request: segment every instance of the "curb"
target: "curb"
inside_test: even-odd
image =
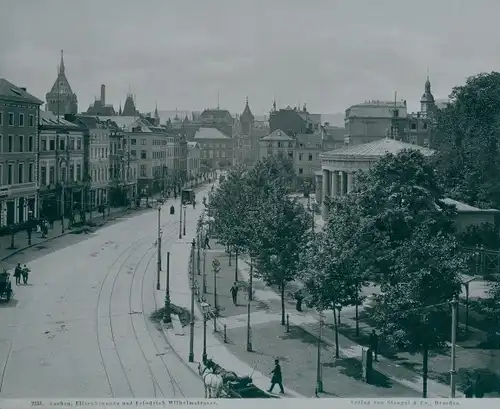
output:
[[[0,262],[3,262],[16,255],[26,250],[41,244],[46,243],[74,232],[74,229],[66,229],[64,233],[61,233],[52,237],[47,238],[40,242],[16,249],[10,254],[0,259]],[[95,226],[96,230],[106,225],[108,221],[114,221],[119,217],[109,215],[110,219],[105,219],[107,222],[99,226]],[[143,210],[152,210],[147,208]],[[124,213],[123,216],[128,213]]]

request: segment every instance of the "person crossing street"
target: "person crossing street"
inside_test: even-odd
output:
[[[272,377],[271,381],[271,385],[268,391],[268,392],[272,393],[273,390],[276,384],[280,387],[280,393],[284,395],[284,389],[282,381],[282,373],[280,364],[278,359],[275,359],[274,364],[275,362],[275,366],[274,368],[271,372]]]

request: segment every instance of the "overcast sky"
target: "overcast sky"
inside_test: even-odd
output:
[[[343,112],[349,105],[371,99],[392,100],[394,91],[414,109],[418,108],[428,67],[435,97],[446,98],[454,85],[463,83],[467,76],[480,72],[498,70],[500,65],[498,18],[500,14],[500,0],[422,0],[416,1],[367,0],[89,0],[0,0],[0,75],[20,86],[27,86],[30,92],[42,99],[54,83],[61,49],[64,49],[66,73],[79,102],[79,110],[85,110],[99,93],[101,82],[107,85],[107,101],[115,106],[124,101],[129,87],[136,96],[138,109],[143,112],[152,110],[157,102],[160,109],[200,110],[217,105],[217,95],[219,89],[221,106],[233,112],[241,112],[247,95],[252,109],[258,115],[269,112],[274,95],[280,107],[306,102],[310,112],[327,113]]]

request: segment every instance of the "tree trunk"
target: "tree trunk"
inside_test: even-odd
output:
[[[337,314],[336,310],[337,311],[335,307],[333,307],[334,324],[335,334],[335,357],[338,359],[340,357],[339,350],[338,331]]]
[[[429,350],[428,345],[429,344],[425,343],[423,345],[423,368],[422,379],[423,385],[422,396],[423,398],[427,398],[427,389],[428,369],[428,354]]]
[[[338,324],[340,327],[341,323],[341,310],[339,307],[338,312]]]
[[[236,249],[235,254],[235,280],[237,283],[238,279],[238,249]]]
[[[229,260],[228,265],[231,266],[231,259],[232,253],[230,248],[229,250],[229,255],[228,262]]]
[[[285,283],[286,282],[282,281],[280,286],[281,296],[281,325],[285,326]]]
[[[355,308],[355,314],[356,332],[356,337],[359,337],[359,310],[358,303],[357,301]]]

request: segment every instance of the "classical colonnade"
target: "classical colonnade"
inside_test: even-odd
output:
[[[354,185],[354,171],[349,172],[333,170],[323,169],[322,182],[322,202],[325,197],[329,197],[342,196],[350,192]]]

